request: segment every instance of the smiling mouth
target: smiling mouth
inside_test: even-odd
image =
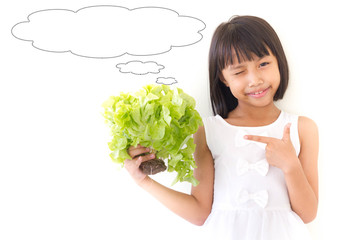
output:
[[[265,89],[260,91],[249,93],[247,95],[252,97],[256,97],[257,98],[265,96],[268,91],[270,88],[271,87],[269,87]]]

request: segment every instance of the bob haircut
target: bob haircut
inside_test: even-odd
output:
[[[274,101],[282,99],[288,86],[289,76],[289,72],[288,65],[284,51],[280,41],[274,29],[263,19],[253,16],[233,16],[230,20],[219,25],[215,31],[211,43],[209,55],[209,69],[210,95],[213,113],[218,114],[223,118],[227,118],[230,111],[236,108],[238,101],[232,94],[230,90],[220,79],[222,70],[229,65],[233,64],[234,54],[235,53],[238,61],[253,61],[253,54],[260,58],[270,54],[268,50],[277,58],[280,75],[280,84],[274,96]]]

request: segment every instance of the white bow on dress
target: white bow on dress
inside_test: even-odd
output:
[[[242,175],[251,170],[254,170],[263,176],[267,176],[266,175],[269,169],[269,164],[266,159],[261,160],[254,163],[250,163],[246,161],[240,160],[238,161],[237,170],[238,175]]]
[[[245,203],[250,200],[252,200],[256,202],[260,207],[265,208],[266,204],[267,206],[268,198],[268,193],[266,190],[262,190],[254,193],[250,193],[246,190],[241,191],[238,198],[238,202],[241,204]]]

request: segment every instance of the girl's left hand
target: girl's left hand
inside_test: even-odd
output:
[[[259,136],[253,135],[248,135],[244,136],[245,139],[259,142],[267,144],[266,149],[266,158],[269,164],[279,168],[285,172],[289,171],[300,164],[300,162],[296,154],[295,148],[293,146],[290,137],[290,128],[291,124],[289,122],[284,129],[283,138],[279,139],[270,137]]]

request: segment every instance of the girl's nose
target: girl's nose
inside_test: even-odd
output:
[[[249,82],[248,86],[251,87],[255,87],[260,85],[264,83],[261,76],[258,73],[254,72],[250,74],[249,75]]]

